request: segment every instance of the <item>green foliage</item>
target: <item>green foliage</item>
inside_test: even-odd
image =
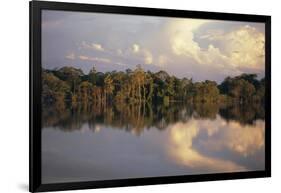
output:
[[[264,100],[264,79],[258,80],[257,81],[257,76],[254,74],[242,74],[242,75],[234,77],[235,78],[228,77],[219,85],[220,93],[226,95],[231,98],[231,100],[241,103],[259,102],[263,102]]]
[[[57,77],[51,73],[42,72],[42,84],[43,88],[42,95],[42,99],[44,104],[51,104],[60,101],[60,102],[64,101],[69,94],[70,92],[70,88],[68,84],[64,81],[61,80]]]
[[[241,104],[253,102],[260,103],[264,103],[265,83],[264,79],[258,80],[256,74],[244,74],[232,78],[228,77],[218,86],[216,82],[207,80],[200,82],[194,82],[190,79],[184,78],[180,79],[174,76],[170,76],[166,71],[160,71],[156,73],[145,72],[139,64],[135,70],[128,69],[124,72],[113,71],[104,73],[96,71],[94,66],[86,76],[81,69],[77,69],[73,67],[64,67],[57,70],[43,70],[42,81],[43,79],[43,85],[42,99],[44,104],[57,103],[55,102],[70,104],[74,108],[81,104],[85,106],[89,104],[102,105],[108,105],[113,101],[124,104],[162,103],[168,105],[172,102],[207,103],[228,103],[237,102]]]
[[[97,78],[95,67],[93,67],[90,71],[88,75],[88,78],[89,82],[93,84],[93,85],[96,84]]]
[[[216,82],[207,80],[204,82],[198,82],[194,84],[193,88],[194,98],[193,98],[195,102],[218,102],[219,98],[219,90],[217,87],[217,86]]]

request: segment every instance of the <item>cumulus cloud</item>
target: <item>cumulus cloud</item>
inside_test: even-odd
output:
[[[133,53],[136,55],[134,56],[136,60],[140,61],[144,64],[152,64],[153,62],[153,54],[147,49],[138,47],[137,51],[138,50],[136,53],[133,49]]]
[[[260,32],[255,28],[248,25],[244,25],[232,31],[228,32],[223,32],[223,30],[211,30],[207,31],[204,35],[200,36],[200,39],[202,39],[219,43],[222,46],[220,55],[225,56],[226,62],[238,68],[243,68],[243,67],[255,69],[260,70],[264,68],[264,56],[265,52],[264,47],[265,38],[264,34]]]
[[[152,64],[153,62],[153,56],[151,52],[145,49],[143,51],[144,59],[144,63],[147,64]]]
[[[101,44],[95,43],[88,43],[85,41],[83,41],[81,45],[83,47],[81,48],[87,49],[91,49],[99,51],[105,51],[105,50]]]
[[[79,55],[79,59],[85,61],[92,61],[106,63],[111,63],[111,60],[107,58],[93,57],[83,55]]]
[[[216,40],[219,38],[217,37],[222,37],[224,33],[225,32],[221,29],[209,29],[211,30],[207,30],[206,33],[205,32],[202,36],[201,34],[199,38],[202,39],[210,40],[211,41]]]
[[[140,49],[140,46],[137,44],[133,44],[132,49],[133,53],[139,53]]]
[[[128,64],[121,62],[116,62],[115,64],[119,65],[120,66],[127,66]]]
[[[123,54],[123,53],[122,49],[117,49],[116,52],[118,56],[122,56]]]
[[[102,14],[68,13],[53,11],[44,11],[42,15],[42,39],[43,43],[42,52],[42,57],[43,63],[51,66],[46,68],[60,67],[65,64],[62,60],[70,60],[79,59],[78,55],[85,55],[94,58],[107,58],[111,60],[113,64],[121,63],[126,64],[128,68],[132,68],[137,64],[143,64],[144,69],[155,71],[162,69],[178,77],[191,77],[196,81],[211,79],[219,82],[227,76],[234,76],[243,73],[256,73],[261,77],[264,73],[264,24],[260,23],[226,21],[197,19],[177,18],[149,17],[138,16],[130,17],[122,15],[104,15]],[[103,68],[104,71],[121,70],[126,68],[115,68],[114,65],[108,65],[107,68]],[[73,50],[76,55],[64,54],[69,50]],[[87,67],[82,65],[81,68],[87,71]]]
[[[100,45],[102,44],[97,44],[93,43],[92,45],[95,50],[104,51],[104,48]]]
[[[75,60],[76,58],[75,54],[73,53],[69,53],[71,54],[68,54],[64,57],[67,59],[71,60]]]
[[[125,66],[129,64],[127,64],[122,62],[116,61],[112,61],[111,59],[99,57],[92,57],[83,55],[79,55],[78,58],[83,61],[86,61],[97,62],[111,64],[115,64],[119,66]]]
[[[215,21],[201,20],[187,20],[179,19],[181,20],[172,21],[168,26],[171,48],[173,52],[176,56],[184,56],[187,60],[192,59],[202,66],[210,67],[225,68],[229,69],[234,73],[240,73],[243,68],[258,70],[263,70],[264,66],[264,34],[260,32],[255,28],[248,25],[244,25],[231,31],[225,32],[222,29],[210,30],[199,37],[202,40],[208,40],[209,44],[206,49],[201,47],[199,43],[195,41],[195,35],[196,31],[200,26],[212,23]],[[216,48],[215,43],[221,46]]]
[[[194,58],[197,62],[202,63],[202,59],[199,55],[201,49],[198,43],[194,41],[194,31],[201,25],[208,22],[208,20],[190,19],[180,19],[176,20],[173,20],[169,23],[167,27],[171,45],[172,51],[177,55],[184,55],[188,57]]]
[[[245,25],[236,30],[226,34],[224,36],[221,40],[225,42],[224,46],[225,54],[227,55],[231,62],[233,64],[237,67],[245,67],[249,68],[258,69],[264,68],[265,58],[264,59],[265,52],[264,48],[265,38],[264,34],[260,33],[257,29],[248,25]]]
[[[169,61],[169,58],[165,55],[159,55],[156,63],[154,64],[160,67],[162,67],[166,66]]]
[[[127,57],[133,57],[138,60],[140,60],[145,64],[152,64],[153,62],[153,55],[149,49],[143,47],[138,44],[134,43],[136,44],[133,44],[130,50],[132,51],[127,52]],[[123,52],[122,50],[118,49],[119,54],[120,56]]]

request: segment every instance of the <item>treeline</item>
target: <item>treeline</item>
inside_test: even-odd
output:
[[[213,103],[222,102],[231,103],[236,102],[240,104],[251,103],[260,103],[264,102],[265,83],[264,79],[258,80],[256,74],[244,74],[234,77],[227,77],[220,85],[213,81],[207,80],[200,82],[193,82],[192,79],[184,78],[181,79],[174,76],[170,76],[167,72],[161,71],[154,73],[149,71],[145,72],[139,64],[135,70],[128,69],[124,72],[120,71],[105,72],[107,73],[97,72],[93,66],[88,74],[84,74],[82,70],[71,67],[64,67],[52,70],[43,69],[42,74],[42,97],[43,103],[48,105],[56,103],[63,105],[68,104],[74,107],[80,104],[87,104],[96,103],[105,105],[114,102],[129,104],[140,103],[160,103],[169,104],[170,102]]]

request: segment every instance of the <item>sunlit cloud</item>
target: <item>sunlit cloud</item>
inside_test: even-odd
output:
[[[104,48],[100,45],[102,44],[97,44],[93,43],[92,45],[95,50],[104,51]]]
[[[199,63],[203,63],[201,56],[200,58],[200,53],[201,49],[198,43],[194,41],[194,31],[203,24],[207,23],[212,21],[205,20],[195,19],[176,19],[178,20],[173,20],[168,24],[167,28],[171,45],[172,50],[175,55],[184,55],[190,58],[194,59]]]
[[[123,54],[123,53],[122,49],[117,49],[117,51],[116,52],[118,56],[122,56]]]
[[[67,59],[71,60],[75,60],[76,58],[75,54],[73,53],[69,53],[71,54],[68,54],[64,57]]]
[[[235,76],[244,73],[257,73],[260,78],[264,76],[264,41],[265,37],[264,32],[264,25],[260,23],[243,22],[197,19],[177,18],[166,18],[120,15],[72,13],[70,18],[66,13],[51,11],[44,11],[42,21],[43,31],[42,38],[44,42],[43,55],[44,64],[52,65],[49,68],[60,67],[64,64],[63,60],[75,60],[72,54],[65,55],[66,50],[73,50],[77,54],[75,59],[79,59],[78,55],[86,55],[92,58],[106,58],[112,61],[112,65],[108,65],[109,70],[102,66],[101,71],[122,70],[126,69],[120,67],[120,63],[127,64],[127,68],[134,68],[135,65],[141,64],[145,70],[165,70],[170,74],[179,77],[193,78],[195,81],[199,81],[208,79],[220,82],[227,76]],[[89,66],[84,65],[82,68],[85,72],[89,70]],[[70,65],[80,65],[74,63]]]
[[[187,166],[191,168],[201,168],[210,171],[224,172],[241,171],[247,170],[246,166],[240,165],[229,158],[220,159],[203,153],[196,147],[200,145],[211,152],[219,152],[227,149],[232,152],[245,156],[249,156],[264,148],[264,122],[258,120],[254,125],[242,126],[238,123],[233,121],[227,122],[219,117],[215,121],[207,120],[197,120],[193,119],[185,123],[178,123],[170,126],[170,133],[168,151],[169,155],[173,157],[178,164]],[[208,138],[201,141],[200,140],[194,143],[198,136],[207,132]]]
[[[163,55],[159,55],[156,63],[154,64],[160,67],[162,67],[166,66],[169,61],[169,58],[167,56]]]
[[[264,46],[265,40],[265,36],[255,28],[248,25],[244,25],[246,26],[241,27],[235,31],[229,33],[224,36],[223,40],[225,43],[224,50],[226,54],[230,59],[231,63],[235,65],[237,67],[244,67],[256,69],[263,69],[264,67],[265,60],[264,56],[265,54]]]
[[[133,44],[132,49],[133,53],[139,53],[140,49],[140,46],[137,44]]]
[[[82,48],[87,49],[92,49],[98,51],[105,51],[105,50],[101,44],[95,43],[88,43],[84,41],[82,43]]]
[[[99,62],[102,63],[112,64],[115,65],[113,64],[120,66],[127,66],[128,64],[121,62],[116,61],[118,62],[116,62],[111,60],[107,58],[97,57],[92,57],[83,55],[79,55],[78,58],[83,61]]]
[[[211,30],[207,30],[204,34],[199,37],[201,39],[209,40],[212,41],[216,40],[221,37],[223,36],[224,32],[222,29],[209,29]]]
[[[212,22],[207,20],[194,20],[193,22],[189,20],[181,20],[179,21],[173,21],[169,24],[169,28],[171,47],[175,55],[182,56],[194,60],[198,63],[207,67],[229,68],[235,73],[240,73],[243,68],[258,70],[263,70],[264,66],[264,34],[260,32],[255,28],[248,25],[244,25],[239,28],[229,32],[225,32],[221,29],[207,31],[207,33],[200,36],[201,39],[209,40],[210,42],[206,49],[200,47],[199,43],[194,40],[194,36],[197,30],[201,25],[205,25]],[[219,42],[220,47],[216,47],[211,42],[214,41]]]
[[[145,49],[146,50],[143,50],[144,59],[144,63],[147,64],[152,64],[153,62],[153,56],[151,52]]]
[[[238,68],[242,68],[245,67],[260,70],[264,69],[264,56],[265,52],[264,48],[265,38],[264,34],[260,32],[255,28],[248,25],[243,25],[237,29],[226,33],[222,30],[211,30],[207,31],[204,35],[200,36],[200,40],[201,39],[218,42],[222,47],[220,55],[224,55],[227,63],[231,64]]]
[[[111,63],[111,60],[107,58],[92,57],[87,56],[83,55],[80,55],[79,58],[80,60],[87,61],[92,61],[106,63]]]
[[[153,62],[153,54],[148,49],[143,47],[144,46],[140,46],[140,45],[135,43],[135,44],[132,45],[131,52],[127,52],[127,57],[132,57],[132,56],[129,55],[133,54],[133,57],[133,58],[138,59],[144,62],[142,63],[145,64],[152,64]],[[121,54],[123,53],[119,48],[119,53]]]
[[[120,66],[127,66],[128,64],[120,62],[118,62],[114,63]]]

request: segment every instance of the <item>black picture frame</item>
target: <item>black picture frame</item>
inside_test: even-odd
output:
[[[30,20],[30,102],[30,139],[29,192],[71,190],[97,188],[116,187],[144,185],[191,182],[221,180],[252,178],[271,177],[271,17],[263,15],[253,15],[243,14],[223,13],[177,10],[133,7],[98,5],[73,3],[30,1]],[[87,12],[116,13],[134,15],[159,16],[186,18],[191,18],[212,19],[234,21],[239,21],[260,22],[265,23],[265,78],[266,84],[265,99],[266,97],[265,106],[265,170],[261,171],[253,171],[229,173],[206,174],[196,175],[189,175],[162,177],[156,177],[129,179],[115,180],[95,181],[47,184],[42,184],[41,179],[41,91],[41,11],[46,9],[49,10],[61,10]]]

